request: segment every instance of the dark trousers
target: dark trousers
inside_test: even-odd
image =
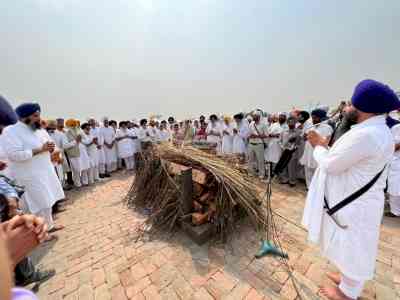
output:
[[[33,264],[31,258],[27,257],[20,262],[16,265],[15,270],[15,281],[17,285],[22,283],[29,279],[34,274],[35,270],[35,268]]]

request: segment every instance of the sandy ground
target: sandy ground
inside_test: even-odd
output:
[[[245,222],[240,226],[231,242],[227,244],[211,243],[201,246],[196,245],[184,234],[179,232],[172,236],[163,234],[148,241],[136,241],[137,229],[144,220],[142,215],[127,208],[122,200],[132,182],[132,177],[120,173],[113,176],[112,180],[90,187],[68,193],[67,211],[58,215],[57,222],[65,225],[66,229],[58,233],[58,240],[42,246],[32,255],[41,268],[54,268],[58,274],[40,287],[38,294],[40,299],[232,299],[301,299],[293,285],[294,281],[303,299],[322,299],[318,294],[320,284],[329,282],[325,275],[326,270],[334,270],[333,266],[320,256],[317,249],[306,242],[306,231],[299,225],[304,203],[305,194],[303,188],[289,189],[289,187],[277,186],[273,187],[273,207],[283,218],[277,218],[281,241],[289,256],[289,264],[293,269],[291,277],[279,260],[269,257],[258,260],[253,258],[259,247],[259,238],[250,225]],[[362,299],[397,299],[400,294],[400,221],[385,219],[382,227],[375,279],[367,284]]]

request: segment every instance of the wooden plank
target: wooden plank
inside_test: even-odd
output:
[[[206,183],[207,178],[207,174],[199,170],[193,169],[192,170],[192,180],[197,183],[203,185]],[[169,172],[174,175],[180,174],[185,171],[186,171],[191,168],[178,164],[170,162],[168,165]]]

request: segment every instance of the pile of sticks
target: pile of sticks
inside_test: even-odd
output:
[[[222,240],[226,239],[242,216],[247,215],[256,230],[261,234],[265,234],[268,223],[267,211],[262,204],[262,199],[258,194],[254,180],[246,172],[221,158],[188,145],[178,148],[168,144],[162,144],[156,146],[142,158],[142,162],[138,170],[133,183],[126,197],[126,202],[130,207],[139,208],[145,208],[149,216],[146,222],[154,230],[165,229],[173,231],[182,220],[188,217],[188,213],[184,212],[181,200],[180,178],[171,169],[176,165],[192,168],[194,174],[205,174],[201,180],[194,180],[193,189],[192,210],[189,214],[194,225],[209,222],[215,227],[215,231]]]

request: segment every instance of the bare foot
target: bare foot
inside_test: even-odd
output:
[[[326,286],[327,287],[322,287],[320,291],[322,295],[331,300],[355,300],[344,295],[338,287],[334,287]]]
[[[328,272],[326,275],[329,279],[333,281],[336,285],[339,285],[341,281],[341,277],[340,273],[336,272]]]

